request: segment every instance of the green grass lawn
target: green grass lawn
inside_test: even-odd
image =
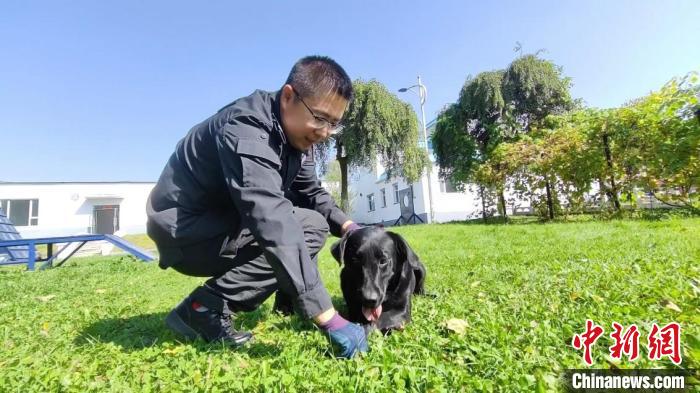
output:
[[[133,234],[129,235],[126,235],[122,237],[134,245],[146,250],[155,251],[156,247],[153,241],[145,234]],[[124,252],[116,247],[115,247],[115,252]]]
[[[271,299],[256,312],[239,315],[236,327],[253,331],[257,339],[243,349],[233,350],[201,342],[183,343],[162,323],[167,312],[203,280],[182,276],[172,270],[162,271],[153,263],[145,264],[124,256],[73,259],[61,268],[29,273],[18,268],[0,268],[0,391],[164,391],[456,391],[538,391],[560,390],[559,375],[565,368],[583,368],[582,353],[571,348],[572,335],[583,332],[587,317],[606,329],[593,349],[594,368],[674,368],[669,360],[651,362],[647,359],[646,338],[652,323],[680,322],[682,326],[682,368],[698,368],[700,364],[700,218],[653,221],[623,221],[504,225],[449,224],[398,228],[428,267],[427,290],[438,297],[417,297],[414,303],[414,321],[405,331],[385,337],[377,334],[370,336],[371,352],[365,357],[345,362],[329,358],[324,337],[307,322],[271,313]],[[640,360],[613,362],[607,357],[613,320],[624,325],[637,324],[640,330]],[[330,239],[319,260],[321,272],[338,308],[343,308],[336,264],[329,253]],[[446,329],[443,323],[452,318],[465,320],[468,326],[462,335]]]

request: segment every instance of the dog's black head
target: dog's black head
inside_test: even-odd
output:
[[[387,296],[387,292],[397,287],[400,282],[408,280],[414,273],[414,269],[419,269],[422,278],[424,269],[418,258],[400,235],[373,227],[365,227],[354,231],[333,245],[331,249],[332,256],[342,265],[355,282],[358,299],[362,305],[363,312],[369,321],[378,319],[381,312],[381,306]],[[405,295],[410,297],[410,292]]]

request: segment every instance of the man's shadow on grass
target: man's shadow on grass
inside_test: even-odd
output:
[[[165,344],[181,344],[190,345],[202,352],[223,352],[233,350],[243,352],[252,357],[259,358],[277,357],[283,350],[278,346],[265,343],[254,339],[240,348],[231,348],[219,343],[207,343],[200,339],[188,342],[170,330],[164,322],[168,312],[160,312],[121,318],[110,318],[97,321],[84,328],[73,342],[79,346],[90,346],[96,343],[112,343],[119,346],[125,352],[138,351],[147,348],[160,347]],[[264,305],[255,311],[238,313],[234,317],[233,324],[235,329],[250,331],[254,329],[261,320],[265,319],[268,312],[268,306]],[[294,330],[314,330],[313,326],[310,322],[295,316],[287,316],[282,323],[275,324]],[[345,300],[338,296],[332,296],[332,304],[342,314],[346,314]],[[320,353],[324,353],[324,348],[319,348]]]
[[[84,328],[74,340],[75,344],[81,346],[89,346],[95,343],[112,343],[118,345],[125,352],[139,351],[146,348],[159,347],[166,343],[191,345],[199,351],[214,352],[229,351],[234,350],[244,352],[252,357],[273,357],[281,354],[281,347],[261,342],[254,339],[240,348],[228,347],[219,343],[207,343],[200,339],[193,341],[187,341],[170,330],[164,322],[168,312],[160,312],[121,318],[110,318],[97,321]],[[255,311],[236,314],[233,324],[236,330],[252,330],[263,317],[267,311],[262,307]]]

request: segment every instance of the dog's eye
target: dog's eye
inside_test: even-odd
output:
[[[384,265],[388,264],[389,260],[388,258],[384,257],[380,257],[379,260],[379,265],[383,266]]]

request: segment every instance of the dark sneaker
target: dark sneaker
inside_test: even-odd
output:
[[[231,315],[218,312],[209,309],[192,300],[189,296],[170,312],[166,318],[166,324],[174,331],[184,336],[188,339],[193,340],[199,337],[208,342],[216,341],[220,340],[235,346],[243,345],[253,337],[252,333],[243,331],[241,332],[234,330],[231,320]]]

